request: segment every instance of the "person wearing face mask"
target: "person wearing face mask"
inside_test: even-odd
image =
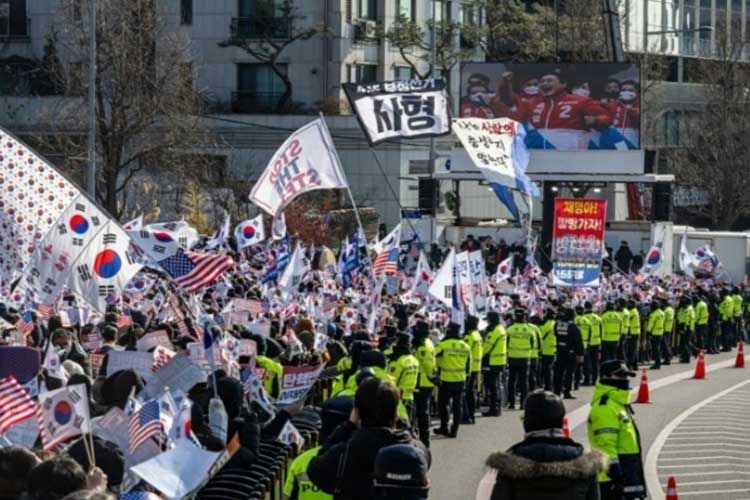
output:
[[[77,342],[73,340],[70,333],[66,330],[62,328],[58,328],[53,332],[50,340],[52,343],[52,347],[56,349],[61,363],[67,360],[70,360],[75,362],[82,366],[86,366],[86,355],[82,348]]]
[[[584,82],[579,85],[573,88],[572,93],[572,94],[585,97],[589,97],[591,92],[590,93],[590,88],[588,82]]]
[[[629,149],[638,149],[639,143],[640,103],[638,97],[637,86],[635,82],[629,80],[622,82],[616,99],[609,99],[606,106],[613,119],[613,127],[617,128],[627,141]]]
[[[648,498],[641,454],[640,436],[633,417],[634,413],[630,403],[630,379],[637,374],[629,369],[622,360],[611,360],[602,364],[600,370],[601,377],[596,386],[592,399],[587,428],[591,448],[604,452],[610,459],[608,471],[599,473],[598,478],[602,500],[634,500]]]
[[[530,78],[522,85],[521,92],[516,95],[516,98],[519,103],[525,102],[531,100],[539,94],[539,80],[536,78]]]
[[[490,80],[486,75],[475,73],[469,76],[466,86],[467,92],[461,103],[460,116],[464,117],[487,118],[496,118],[509,115],[511,109],[498,98],[496,94],[490,92]]]

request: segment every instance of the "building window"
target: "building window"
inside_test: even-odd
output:
[[[414,79],[414,73],[413,69],[409,66],[396,66],[394,69],[394,80],[401,81],[408,81]]]
[[[435,16],[437,23],[447,22],[451,22],[451,2],[444,0],[434,0]],[[430,19],[432,18],[432,9],[428,14]]]
[[[377,0],[359,0],[359,18],[374,20],[378,19],[377,18]]]
[[[28,38],[30,34],[29,29],[29,20],[26,14],[26,0],[0,0],[0,38]]]
[[[397,0],[397,15],[400,17],[412,22],[416,22],[416,0]]]
[[[282,80],[272,69],[270,65],[264,64],[237,64],[237,91],[233,93],[232,106],[234,111],[246,113],[276,111],[282,103],[280,102],[285,93],[286,88]],[[277,65],[283,74],[287,75],[287,65]]]
[[[260,39],[265,38],[284,39],[288,38],[291,26],[291,21],[284,11],[284,4],[282,0],[239,0],[239,17],[232,19],[231,32],[233,37],[244,39]]]
[[[377,82],[377,65],[369,64],[359,64],[355,66],[355,83],[373,83]]]
[[[192,25],[193,19],[193,0],[181,0],[180,19],[182,25]]]

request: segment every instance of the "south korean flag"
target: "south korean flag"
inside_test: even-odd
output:
[[[234,233],[237,244],[239,250],[243,249],[261,242],[265,240],[265,233],[262,215],[259,215],[253,219],[242,222],[236,227]]]
[[[52,449],[68,439],[91,432],[91,425],[89,411],[89,401],[86,386],[82,383],[47,392],[39,395],[40,414],[39,421],[43,445],[45,451]]]
[[[406,137],[411,138],[447,135],[451,132],[450,108],[445,81],[441,79],[415,79],[407,81],[393,81],[370,84],[342,84],[346,94],[362,128],[366,134],[371,146],[390,139]]]
[[[128,283],[141,268],[141,265],[133,261],[128,251],[130,244],[130,237],[114,222],[107,222],[106,226],[95,239],[85,250],[74,266],[74,270],[68,281],[68,289],[82,297],[98,311],[103,314],[108,303],[116,297],[120,296]]]

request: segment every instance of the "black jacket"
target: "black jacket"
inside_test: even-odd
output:
[[[351,422],[346,422],[337,428],[327,440],[316,457],[311,460],[307,470],[310,480],[323,491],[334,496],[334,500],[371,500],[372,496],[374,462],[378,451],[383,447],[395,444],[410,444],[423,450],[429,459],[429,453],[420,442],[415,440],[408,431],[382,427],[357,429]]]
[[[505,453],[500,452],[490,455],[486,462],[489,470],[483,481],[477,496],[477,500],[596,500],[600,499],[596,473],[607,468],[607,460],[604,454],[596,450],[586,453],[581,445],[568,438],[539,436],[527,438],[513,447]],[[490,489],[486,483],[491,482],[494,475],[494,484]]]

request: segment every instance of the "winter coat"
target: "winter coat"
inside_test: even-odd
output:
[[[505,453],[500,452],[490,455],[486,462],[488,469],[477,490],[476,500],[596,500],[600,499],[596,473],[607,468],[607,456],[598,451],[585,452],[581,445],[570,439],[562,437],[561,430],[530,432],[524,441],[517,444]]]
[[[311,460],[307,470],[310,480],[323,491],[334,496],[334,500],[369,500],[373,498],[373,472],[376,455],[381,448],[396,444],[409,444],[422,449],[429,460],[429,451],[419,442],[414,439],[408,431],[382,427],[356,428],[351,422],[346,422],[337,428],[327,440],[317,456]]]

